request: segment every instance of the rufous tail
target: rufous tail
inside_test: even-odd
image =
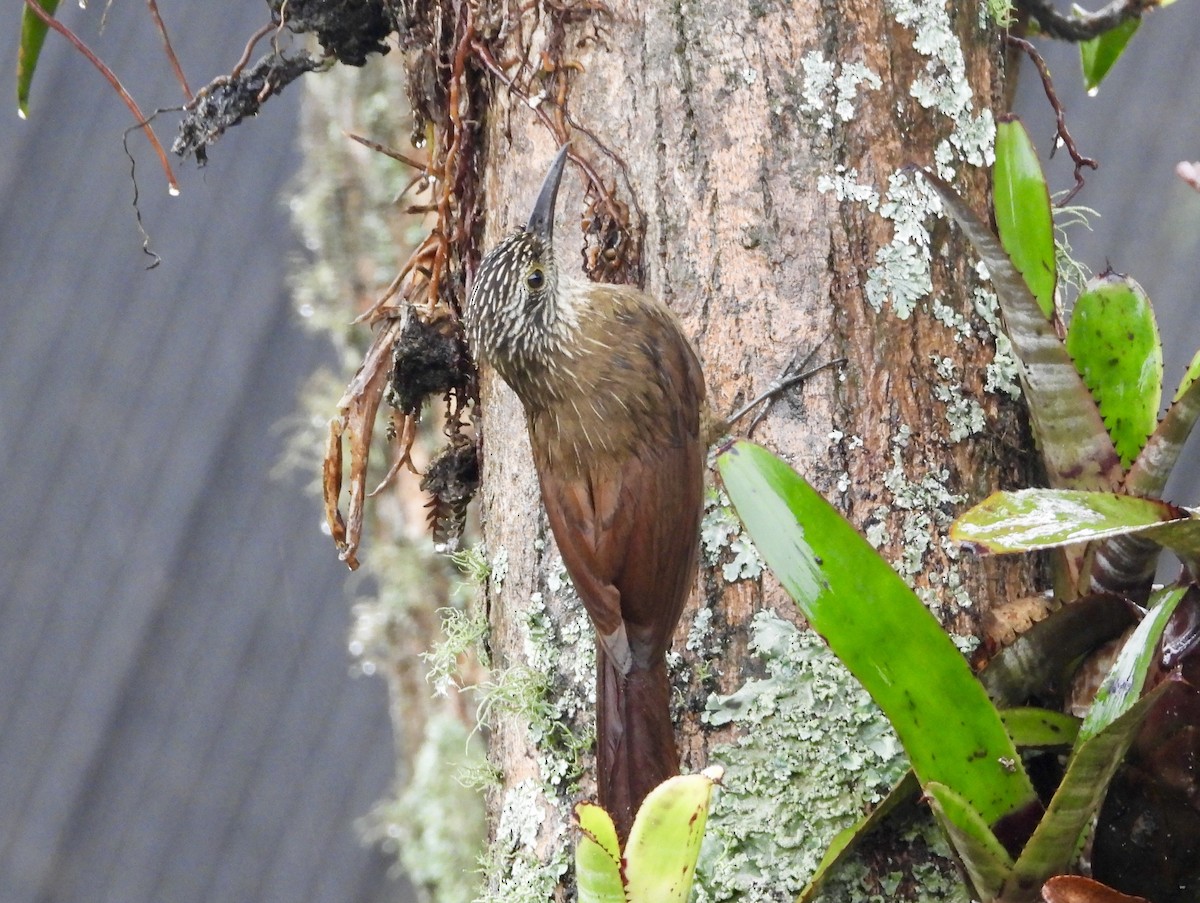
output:
[[[599,645],[597,651],[597,782],[599,803],[612,817],[622,843],[626,840],[635,815],[643,800],[654,787],[679,772],[674,730],[670,712],[670,686],[664,657],[649,669],[634,669],[623,676]]]

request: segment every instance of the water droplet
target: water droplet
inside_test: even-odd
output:
[[[21,120],[26,120],[27,118],[26,111],[22,108],[18,107],[18,115]]]
[[[299,315],[304,318],[310,318],[315,314],[315,309],[313,305],[308,303],[299,304],[298,311]]]
[[[351,655],[355,657],[361,656],[364,650],[364,644],[359,640],[351,640],[348,645],[348,650]]]
[[[368,660],[361,663],[361,671],[363,675],[368,676],[374,675],[376,671],[376,667],[374,662]]]
[[[1099,91],[1098,85],[1087,90],[1087,96],[1094,97],[1098,95]]]
[[[180,195],[180,189],[175,185],[169,185],[168,189],[170,196],[175,197]]]

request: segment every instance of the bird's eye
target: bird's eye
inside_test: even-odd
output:
[[[526,281],[527,285],[530,289],[535,291],[540,289],[544,284],[545,280],[544,271],[539,267],[534,266],[528,273],[526,277]]]

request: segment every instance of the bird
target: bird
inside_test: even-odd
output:
[[[546,515],[564,564],[596,632],[596,779],[598,803],[608,811],[622,840],[626,839],[638,808],[651,789],[679,772],[666,653],[695,579],[704,501],[704,468],[707,445],[705,382],[696,350],[676,316],[662,301],[631,286],[595,283],[574,275],[555,258],[554,223],[556,200],[570,145],[564,144],[553,159],[526,224],[497,243],[482,259],[474,276],[465,311],[466,332],[473,353],[493,368],[521,402]]]

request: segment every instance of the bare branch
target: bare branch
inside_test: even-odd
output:
[[[1042,33],[1056,39],[1077,42],[1091,40],[1131,19],[1141,18],[1143,13],[1160,5],[1159,0],[1115,0],[1096,13],[1082,12],[1070,15],[1060,13],[1049,0],[1018,0],[1018,6],[1035,19]]]
[[[26,6],[30,9],[50,28],[59,33],[101,73],[121,98],[135,118],[138,128],[143,129],[157,156],[166,176],[170,193],[177,196],[179,188],[165,152],[158,140],[147,118],[112,70],[91,51],[84,42],[67,27],[44,10],[36,0],[25,0]]]
[[[167,30],[159,12],[156,0],[147,0],[147,4],[163,42],[166,54],[185,95],[185,103],[190,102],[193,96],[179,61],[173,49]]]

